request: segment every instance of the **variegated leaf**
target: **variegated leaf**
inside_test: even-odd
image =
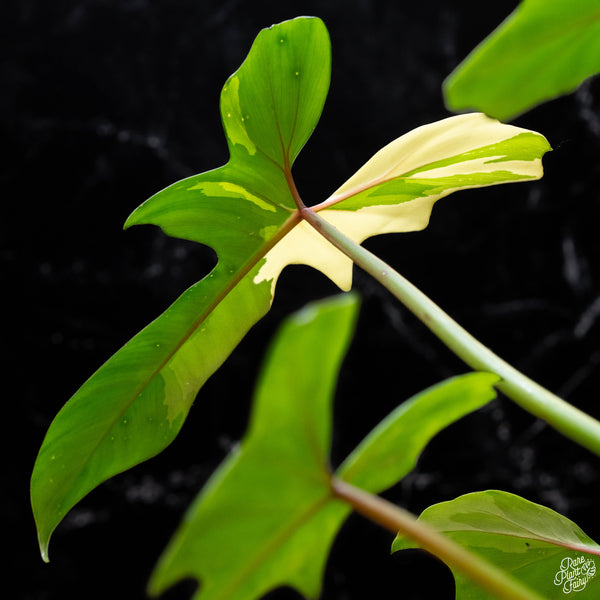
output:
[[[291,173],[291,166],[316,125],[328,90],[330,71],[330,48],[327,30],[318,18],[298,18],[261,31],[240,69],[226,82],[221,97],[221,113],[231,156],[226,166],[177,182],[146,201],[128,218],[126,226],[149,224],[160,226],[167,234],[207,244],[217,251],[218,263],[214,270],[180,297],[175,303],[113,356],[81,387],[52,422],[33,469],[31,494],[42,554],[46,558],[50,534],[72,506],[102,481],[162,451],[178,433],[200,387],[222,363],[251,326],[269,310],[279,274],[287,264],[302,263],[318,268],[344,290],[351,288],[351,261],[301,219],[301,204]],[[385,147],[329,199],[313,208],[357,242],[379,233],[425,228],[435,201],[456,190],[538,178],[542,175],[541,156],[550,147],[542,136],[474,114],[452,118],[421,127]]]

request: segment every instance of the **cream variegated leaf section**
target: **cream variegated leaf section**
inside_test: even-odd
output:
[[[286,265],[301,264],[310,266],[322,272],[344,291],[350,291],[352,280],[352,261],[334,246],[311,226],[306,221],[302,221],[293,229],[272,249],[267,253],[265,262],[260,269],[254,279],[254,284],[259,284],[264,281],[270,281],[273,296],[278,276]]]
[[[550,147],[546,139],[538,133],[502,123],[477,112],[448,118],[416,129],[393,141],[378,152],[328,199],[312,209],[358,244],[377,234],[415,231],[423,229],[428,225],[433,206],[437,200],[455,191],[506,183],[539,179],[543,174],[541,158]],[[279,273],[286,264],[307,264],[323,272],[343,290],[350,290],[352,279],[352,262],[303,221],[268,253],[266,262],[257,275],[254,282],[272,280],[273,287]]]
[[[379,151],[332,195],[328,202],[338,202],[367,189],[398,177],[430,177],[435,178],[459,174],[491,172],[498,169],[498,160],[502,161],[503,169],[521,175],[525,178],[538,178],[543,174],[539,158],[531,161],[511,160],[510,155],[491,155],[484,153],[480,156],[471,156],[484,148],[513,139],[524,133],[535,135],[544,140],[543,136],[515,126],[504,124],[481,113],[472,113],[448,118],[437,122],[419,127],[395,140]],[[464,159],[445,166],[439,164],[464,156]]]

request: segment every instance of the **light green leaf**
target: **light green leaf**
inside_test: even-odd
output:
[[[307,597],[318,598],[325,561],[335,534],[350,509],[332,498],[328,462],[331,433],[331,406],[337,373],[354,327],[358,304],[354,296],[344,295],[334,299],[307,307],[283,324],[271,348],[257,387],[249,430],[239,449],[224,462],[190,508],[183,523],[165,551],[152,577],[149,587],[151,594],[157,595],[181,578],[194,577],[202,583],[195,597],[199,600],[222,599],[251,600],[280,585],[291,585]]]
[[[317,123],[328,89],[330,70],[330,48],[327,30],[320,20],[308,18],[289,21],[260,32],[247,59],[225,85],[221,97],[221,111],[230,151],[230,161],[222,168],[178,182],[150,199],[131,215],[126,224],[156,223],[170,234],[208,244],[218,252],[218,264],[208,276],[185,292],[171,307],[120,350],[87,381],[58,414],[48,430],[32,474],[31,495],[42,555],[46,560],[50,534],[72,506],[102,481],[160,452],[175,438],[200,387],[227,357],[249,328],[269,310],[277,273],[271,272],[270,279],[257,275],[265,262],[265,253],[298,221],[288,179],[291,164]]]
[[[172,306],[119,351],[87,381],[58,414],[44,440],[32,476],[31,493],[41,550],[46,560],[50,534],[73,505],[104,480],[162,451],[176,436],[200,387],[222,363],[252,325],[269,310],[280,271],[288,264],[304,263],[322,271],[344,290],[351,288],[352,261],[301,219],[301,202],[291,176],[291,165],[317,123],[328,89],[330,73],[330,45],[326,28],[318,18],[296,18],[260,32],[242,66],[225,84],[221,98],[221,113],[231,158],[225,166],[175,183],[142,204],[128,219],[126,225],[151,224],[159,226],[168,234],[209,245],[218,253],[218,264],[209,275],[186,291]],[[482,115],[465,115],[416,129],[383,149],[329,199],[314,209],[357,242],[379,233],[425,228],[434,201],[456,190],[542,177],[541,156],[549,148],[543,136],[488,119]]]
[[[289,585],[311,599],[319,596],[325,563],[334,537],[351,509],[332,494],[330,460],[332,400],[336,376],[351,335],[358,305],[353,296],[344,296],[311,305],[283,324],[270,350],[257,387],[249,429],[240,447],[225,460],[193,503],[154,571],[149,586],[151,595],[158,595],[181,579],[193,577],[201,583],[194,600],[254,600],[275,587]],[[371,487],[386,487],[395,483],[410,471],[419,451],[440,429],[481,406],[494,397],[493,385],[499,378],[486,373],[472,373],[437,385],[410,400],[381,423],[344,464],[340,472],[348,481],[364,483]],[[365,476],[368,468],[380,473]]]
[[[502,120],[509,120],[542,102],[573,91],[582,81],[600,71],[600,5],[597,0],[523,0],[519,7],[459,65],[444,83],[444,93],[447,106],[452,110],[479,110]]]
[[[483,406],[497,396],[493,385],[500,380],[496,375],[487,373],[473,373],[451,379],[432,387],[403,403],[374,429],[341,465],[336,474],[340,478],[360,488],[376,494],[395,484],[413,469],[419,456],[426,445],[437,433],[452,423]]]
[[[583,592],[581,598],[597,598],[600,592],[600,578],[596,572],[600,546],[592,540],[573,522],[552,510],[506,492],[492,490],[469,494],[427,508],[418,518],[471,551],[480,555],[524,583],[549,600],[563,598],[567,594],[577,591]],[[493,598],[455,571],[457,600],[481,600]],[[416,547],[408,539],[398,536],[394,542],[392,551]]]

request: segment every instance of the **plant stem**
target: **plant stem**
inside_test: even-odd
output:
[[[436,556],[449,566],[458,570],[478,585],[499,598],[510,600],[543,600],[537,594],[487,561],[466,550],[428,525],[421,522],[409,512],[379,497],[364,491],[338,479],[332,479],[332,488],[335,495],[351,505],[356,512],[387,529],[395,535],[399,533],[411,539],[420,547]]]
[[[383,285],[426,325],[441,341],[474,370],[493,372],[503,379],[497,386],[500,390],[528,412],[541,419],[563,434],[594,453],[600,456],[600,422],[555,395],[521,373],[472,336],[424,294],[382,260],[346,236],[311,209],[305,208],[300,211],[302,217],[335,246]]]

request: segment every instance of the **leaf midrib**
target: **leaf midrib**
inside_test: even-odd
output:
[[[130,399],[111,421],[104,434],[99,437],[96,444],[88,453],[88,459],[83,463],[78,475],[73,477],[74,481],[88,469],[91,459],[116,426],[138,398],[192,336],[206,319],[262,258],[302,220],[299,207],[291,213],[275,235],[260,249],[256,252],[236,274],[229,283],[206,308],[193,323],[186,333],[177,343],[174,348],[156,368],[143,384],[138,387],[132,394]],[[292,135],[288,147],[284,143],[279,121],[279,116],[275,107],[271,79],[269,77],[269,83],[276,126],[284,160],[284,165],[280,164],[266,153],[263,149],[257,146],[257,150],[282,171],[295,202],[298,195],[291,173],[289,157],[289,152],[295,133],[299,107],[299,95],[296,100],[296,108]],[[87,492],[77,498],[73,504],[80,500]],[[288,212],[290,207],[284,207]]]
[[[600,556],[600,546],[593,547],[583,544],[565,542],[543,536],[537,533],[504,515],[499,515],[495,513],[481,509],[477,509],[476,513],[470,510],[469,515],[471,516],[478,513],[485,515],[494,517],[496,519],[502,520],[510,524],[518,527],[531,535],[529,536],[521,534],[498,531],[491,529],[456,529],[444,528],[442,532],[464,532],[465,534],[472,533],[498,535],[520,539],[528,539],[538,541],[552,545],[593,554]]]
[[[334,500],[334,497],[328,489],[327,494],[317,501],[309,505],[304,511],[300,512],[296,518],[283,527],[263,545],[262,549],[249,560],[233,579],[225,587],[221,588],[220,593],[211,600],[225,600],[242,585],[247,578],[277,550],[293,537],[294,533],[306,524],[323,508],[330,502]]]
[[[110,433],[139,397],[198,329],[204,321],[252,269],[268,252],[273,247],[301,221],[297,209],[290,216],[282,225],[278,232],[240,269],[223,290],[192,324],[184,336],[179,340],[174,348],[145,381],[132,394],[130,399],[111,421],[104,434],[99,437],[97,442],[88,453],[88,458],[79,471],[79,475],[83,474],[89,467],[91,458],[106,439]],[[86,491],[76,502],[89,492]],[[74,475],[73,480],[78,478]]]

